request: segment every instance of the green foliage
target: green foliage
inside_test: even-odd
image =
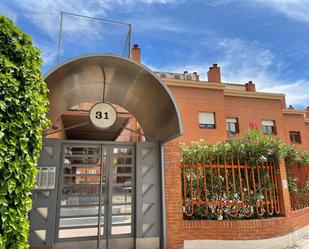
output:
[[[305,208],[309,206],[309,177],[308,175],[306,180],[305,178],[305,182],[301,182],[294,176],[293,175],[289,169],[287,173],[288,175],[288,186],[289,188],[293,211],[294,210]]]
[[[283,148],[283,155],[287,164],[289,165],[294,162],[298,164],[299,166],[308,165],[309,163],[309,154],[306,152],[302,150],[297,150],[291,145],[285,145]]]
[[[238,219],[267,217],[275,214],[266,213],[265,211],[268,207],[258,204],[262,202],[266,203],[268,198],[276,192],[276,198],[278,198],[278,192],[276,189],[274,177],[278,173],[275,166],[273,172],[265,167],[270,163],[277,166],[281,158],[289,163],[296,162],[300,166],[309,164],[309,156],[306,152],[297,150],[293,146],[284,144],[279,138],[275,138],[271,136],[264,136],[256,129],[252,129],[242,135],[240,139],[233,139],[213,144],[207,144],[203,139],[197,142],[193,142],[189,145],[181,144],[181,158],[184,166],[182,171],[183,197],[186,201],[185,212],[185,219]],[[294,179],[291,175],[289,178],[289,188],[292,193],[300,193],[304,194],[308,189],[308,184],[301,188],[298,187]],[[215,167],[220,164],[223,165],[248,165],[249,169],[242,168],[238,170],[234,170]],[[205,201],[212,203],[222,201],[227,204],[223,207],[216,204],[211,204],[205,205]],[[201,165],[213,165],[214,169],[201,167]],[[202,204],[191,204],[199,199]],[[245,208],[238,203],[247,203]]]
[[[295,177],[290,173],[288,173],[288,188],[290,193],[293,194],[298,194],[298,193],[299,189],[298,191],[297,181],[298,181],[297,177]]]
[[[209,162],[209,155],[215,156],[219,156],[220,161],[224,161],[224,155],[233,154],[235,159],[239,152],[241,163],[247,162],[247,165],[266,162],[267,160],[279,162],[281,158],[285,159],[288,163],[293,161],[298,163],[301,166],[309,164],[309,154],[304,151],[297,150],[291,145],[284,144],[280,139],[270,136],[265,136],[260,133],[258,129],[252,129],[242,135],[240,139],[235,139],[235,138],[215,144],[207,144],[203,139],[197,142],[193,142],[189,145],[181,144],[181,157],[183,162],[188,164],[197,162],[201,163],[205,162],[205,163]],[[232,158],[226,158],[229,163]]]
[[[29,248],[28,241],[29,225],[28,214],[32,207],[31,195],[31,191],[35,185],[36,165],[42,145],[42,129],[48,125],[46,114],[48,110],[47,89],[46,85],[42,78],[40,51],[33,46],[31,38],[16,27],[13,22],[3,16],[0,16],[0,136],[1,140],[0,145],[0,249],[20,249]]]

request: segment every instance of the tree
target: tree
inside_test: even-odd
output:
[[[29,228],[29,223],[28,214],[32,207],[31,192],[35,185],[35,179],[37,171],[36,166],[42,145],[42,132],[49,122],[46,115],[48,110],[47,87],[42,77],[41,68],[42,62],[39,49],[33,46],[31,38],[15,26],[13,22],[4,16],[0,16],[0,140],[0,249],[20,249],[29,248],[28,240]]]

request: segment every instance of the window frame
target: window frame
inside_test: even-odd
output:
[[[199,128],[204,129],[216,129],[217,127],[216,122],[217,124],[216,119],[216,114],[215,112],[205,111],[199,111],[198,114],[198,118]],[[214,120],[214,124],[204,124],[200,123],[200,113],[212,113],[213,115]]]
[[[228,135],[235,135],[240,133],[239,124],[239,119],[236,117],[226,117],[226,123],[227,131]],[[234,133],[230,131],[229,130],[229,123],[234,123],[235,125],[235,133]],[[235,122],[228,122],[227,119],[234,119],[237,121]]]
[[[289,135],[290,141],[292,144],[302,144],[301,134],[300,131],[289,131]],[[294,135],[298,135],[299,139],[299,141],[292,141],[291,136],[293,136]]]
[[[277,135],[276,121],[274,120],[268,119],[265,119],[261,120],[261,128],[263,135]],[[273,123],[272,127],[271,125],[263,125],[263,121],[272,121]],[[267,132],[268,128],[269,129],[270,126],[271,128],[271,133]],[[264,128],[265,126],[267,130],[266,131],[266,132],[264,132]]]

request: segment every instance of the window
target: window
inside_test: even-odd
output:
[[[215,113],[213,112],[199,112],[199,127],[202,128],[216,128],[215,121]]]
[[[301,139],[300,132],[296,131],[290,131],[289,133],[290,137],[290,141],[293,143],[301,144],[299,143],[301,143]]]
[[[272,134],[276,135],[276,130],[275,121],[271,120],[262,120],[262,130],[263,134],[265,134],[272,135]]]
[[[229,135],[234,134],[235,134],[239,133],[239,129],[238,120],[237,118],[226,118],[227,131]]]

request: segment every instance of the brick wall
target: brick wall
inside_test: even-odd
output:
[[[280,100],[262,99],[253,98],[225,97],[225,113],[226,117],[237,117],[239,122],[240,133],[245,132],[249,129],[249,124],[252,123],[256,124],[261,130],[261,120],[274,120],[276,125],[277,135],[281,137],[284,140],[286,140],[285,131],[283,123],[283,117]]]
[[[300,132],[301,138],[301,144],[293,144],[296,148],[301,149],[308,150],[309,152],[309,124],[304,123],[304,119],[303,115],[294,115],[284,114],[283,117],[283,121],[285,129],[286,139],[287,142],[290,143],[289,132],[292,131],[296,131]]]
[[[296,230],[301,228],[309,224],[309,208],[305,208],[295,211],[291,212],[290,221],[290,225],[291,229]]]
[[[291,165],[290,170],[292,175],[297,178],[298,182],[297,182],[299,186],[304,185],[309,179],[309,166],[301,166],[301,167],[296,164],[292,164],[294,165]]]
[[[174,249],[181,248],[183,244],[183,238],[182,236],[184,224],[182,210],[182,200],[181,183],[180,164],[179,160],[180,156],[179,151],[179,143],[175,142],[172,142],[165,145],[164,155],[165,161],[165,180],[166,202],[166,224],[168,244],[168,249]]]
[[[281,198],[280,202],[281,213],[282,217],[264,219],[229,221],[214,221],[202,220],[192,221],[183,219],[182,204],[181,179],[179,146],[179,142],[174,141],[165,145],[165,179],[167,227],[167,233],[168,249],[178,249],[183,248],[183,240],[209,240],[213,239],[222,240],[249,240],[264,239],[282,236],[301,228],[309,224],[309,208],[291,212],[290,200],[289,193],[286,184],[287,176],[284,162],[280,164],[280,173],[279,182],[284,184],[279,184]]]
[[[182,118],[184,131],[185,136],[183,136],[177,141],[187,142],[194,141],[198,140],[202,138],[206,140],[211,143],[226,139],[227,137],[225,118],[225,112],[224,95],[222,90],[203,89],[195,88],[188,88],[171,86],[169,87],[173,94],[176,99],[177,104],[180,110],[180,114]],[[215,112],[216,125],[216,129],[206,128],[199,128],[198,112]]]
[[[276,99],[267,99],[224,96],[223,90],[199,88],[193,88],[173,86],[168,86],[175,98],[182,118],[184,130],[184,135],[165,145],[165,173],[167,225],[167,231],[168,249],[174,249],[183,248],[183,240],[204,240],[211,239],[234,240],[263,239],[281,236],[300,228],[309,224],[309,208],[297,211],[291,211],[290,195],[287,186],[287,177],[285,164],[281,163],[279,176],[281,217],[265,219],[230,221],[205,221],[207,220],[195,221],[183,220],[179,146],[179,142],[189,143],[202,138],[211,143],[227,139],[226,125],[225,121],[226,117],[238,117],[240,132],[246,132],[249,128],[249,123],[255,123],[261,130],[261,120],[274,120],[276,124],[277,135],[286,143],[290,143],[289,130],[301,131],[304,143],[295,147],[309,150],[309,124],[304,123],[304,117],[300,115],[290,114],[283,114],[281,110],[285,108],[284,100]],[[216,129],[205,129],[199,128],[198,116],[198,112],[216,112]]]
[[[184,223],[183,236],[184,240],[206,240],[211,239],[222,240],[242,240],[265,239],[287,234],[290,230],[288,225],[287,227],[287,221],[285,217],[280,217],[276,218],[261,220],[250,220],[228,221],[185,221]]]
[[[296,148],[309,151],[309,123],[305,123],[303,114],[283,114],[283,109],[285,109],[285,104],[284,99],[275,99],[229,96],[225,96],[223,89],[192,88],[172,85],[168,86],[176,100],[182,120],[184,129],[184,135],[176,141],[187,142],[195,141],[202,138],[211,143],[227,139],[226,122],[226,117],[233,117],[238,118],[240,134],[249,130],[250,124],[256,124],[259,129],[261,129],[261,120],[275,120],[277,136],[281,138],[286,143],[290,143],[289,131],[297,131],[301,132],[302,144],[294,144]],[[198,112],[214,112],[216,119],[216,129],[207,129],[199,127],[198,116]]]

